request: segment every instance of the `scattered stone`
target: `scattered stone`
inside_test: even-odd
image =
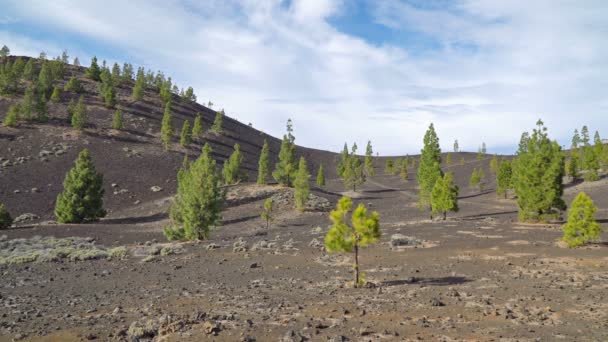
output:
[[[446,305],[439,299],[437,298],[432,298],[430,302],[431,302],[431,306],[436,307],[441,307]]]
[[[203,325],[203,330],[206,334],[210,334],[216,337],[221,330],[219,324],[214,322],[208,321],[206,321]]]
[[[246,242],[241,236],[233,245],[233,252],[246,252],[248,249]]]
[[[390,238],[390,244],[392,247],[411,246],[416,246],[420,244],[420,240],[410,236],[406,236],[402,234],[392,234]]]
[[[36,187],[35,187],[31,189],[31,192],[34,193],[39,193],[40,191],[40,189]]]
[[[30,221],[36,220],[40,218],[39,216],[32,213],[24,213],[24,214],[17,216],[14,220],[14,222],[15,224]]]
[[[281,342],[304,342],[305,340],[305,338],[299,333],[293,330],[288,330],[281,340]]]
[[[158,192],[162,191],[162,188],[159,186],[153,186],[149,189],[153,192]]]
[[[258,268],[260,267],[258,263],[254,263],[250,264],[249,268],[254,269],[254,268]]]
[[[323,243],[318,240],[319,239],[314,238],[310,241],[309,246],[309,247],[316,248],[322,248],[324,247]]]

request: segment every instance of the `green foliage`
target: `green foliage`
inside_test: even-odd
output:
[[[61,92],[59,86],[55,86],[53,90],[52,94],[50,98],[51,101],[55,102],[59,102],[61,99]]]
[[[324,165],[320,164],[319,167],[316,180],[316,184],[321,187],[324,187],[326,183],[325,178],[323,166]]]
[[[112,72],[111,74],[112,78],[115,82],[119,82],[121,76],[121,72],[120,67],[117,63],[114,63],[112,68]]]
[[[203,128],[201,114],[197,112],[192,129],[192,136],[194,139],[198,139],[202,136],[203,132]]]
[[[480,169],[474,168],[474,169],[471,175],[469,183],[471,189],[473,189],[478,188],[479,192],[483,191],[484,184],[485,174],[482,167],[478,168]]]
[[[490,173],[496,175],[498,171],[499,164],[498,159],[496,154],[495,154],[489,164]]]
[[[213,123],[211,129],[212,132],[216,134],[221,134],[223,131],[223,127],[224,111],[223,109],[217,112]]]
[[[37,72],[37,69],[33,58],[30,58],[27,63],[26,63],[22,73],[22,77],[26,80],[33,80]]]
[[[193,102],[196,102],[197,98],[192,87],[188,87],[184,94],[183,98],[186,100]]]
[[[95,81],[100,81],[101,79],[101,70],[97,62],[97,59],[95,55],[92,59],[90,67],[87,69],[86,73],[86,77]]]
[[[55,208],[55,215],[59,223],[80,223],[97,219],[105,216],[106,212],[103,208],[103,176],[96,171],[88,150],[84,149],[78,156],[74,167],[67,174],[63,183],[64,189],[62,193],[58,195]]]
[[[270,166],[269,145],[265,139],[261,152],[258,164],[258,171],[257,184],[262,185],[267,184],[271,175]]]
[[[71,123],[72,127],[78,130],[83,130],[87,122],[87,109],[84,103],[84,97],[80,96],[77,104],[75,105],[73,113],[71,117]]]
[[[364,170],[364,162],[360,157],[356,155],[357,147],[356,143],[354,143],[351,149],[351,152],[346,159],[345,168],[342,176],[345,188],[351,188],[352,186],[353,191],[356,191],[356,186],[362,184],[366,181],[366,178]]]
[[[460,161],[460,165],[462,166],[465,165],[465,161],[464,157],[461,157]]]
[[[20,106],[19,104],[15,104],[11,106],[10,106],[8,111],[3,121],[3,125],[7,127],[15,127],[17,126],[17,122],[19,118],[20,112]]]
[[[23,72],[25,67],[25,63],[22,58],[21,59],[20,57],[16,59],[13,65],[13,71],[16,77],[18,78],[22,77]]]
[[[37,120],[39,122],[47,122],[48,120],[48,115],[47,102],[46,98],[43,94],[39,94],[37,98],[36,103]]]
[[[457,212],[459,210],[458,203],[458,199],[459,187],[454,184],[454,179],[453,174],[449,172],[442,177],[438,178],[433,188],[431,198],[432,216],[442,213],[444,221],[447,215],[447,211]]]
[[[294,192],[294,196],[296,207],[299,211],[304,211],[310,192],[309,187],[309,178],[310,176],[307,168],[307,164],[303,156],[299,161],[299,166],[295,177],[294,184],[295,189]]]
[[[215,161],[211,156],[211,147],[206,143],[201,154],[188,168],[181,169],[177,174],[178,185],[177,194],[170,210],[171,226],[165,228],[164,233],[169,240],[183,239],[192,240],[204,239],[208,237],[212,227],[220,222],[225,193],[222,188]]]
[[[590,241],[597,240],[603,231],[598,223],[595,219],[595,214],[597,210],[592,200],[584,192],[580,192],[573,201],[569,210],[567,223],[562,227],[564,232],[563,241],[567,243],[569,247],[576,247],[584,244]]]
[[[18,75],[14,72],[11,61],[7,61],[6,63],[0,65],[0,95],[15,94],[18,89]]]
[[[9,228],[12,224],[13,220],[10,214],[4,205],[5,204],[0,203],[0,229],[5,229]]]
[[[124,120],[122,111],[119,109],[114,112],[112,124],[112,128],[116,130],[122,130],[124,127]]]
[[[23,120],[27,121],[31,121],[35,118],[33,114],[35,110],[36,93],[36,89],[32,86],[31,86],[26,89],[25,94],[22,100],[21,105],[21,109],[20,113]]]
[[[170,102],[172,98],[172,94],[171,89],[172,83],[171,78],[168,78],[168,79],[164,81],[160,87],[159,92],[161,99],[164,103],[166,103]]]
[[[570,157],[566,163],[566,172],[569,177],[571,177],[573,182],[577,180],[580,176],[580,159],[578,151],[575,149],[571,149],[570,153]]]
[[[440,168],[441,162],[441,150],[439,144],[439,139],[436,134],[433,123],[431,123],[424,137],[424,146],[422,150],[417,175],[417,179],[420,188],[419,193],[419,199],[418,206],[422,209],[428,208],[431,204],[431,194],[434,186],[438,178],[443,177],[443,173]]]
[[[371,143],[371,141],[368,141],[366,148],[365,161],[365,169],[367,176],[374,176],[375,172],[373,164],[373,151]]]
[[[512,167],[511,162],[507,160],[503,160],[500,164],[498,169],[497,176],[497,187],[496,189],[497,195],[507,197],[507,191],[512,188]]]
[[[403,162],[401,166],[400,174],[400,178],[405,181],[407,181],[409,177],[408,170],[407,171],[408,164],[407,162]]]
[[[9,56],[10,54],[10,49],[5,45],[4,44],[0,50],[0,56],[1,58],[5,58]]]
[[[273,210],[274,212],[273,203],[274,205],[272,198],[267,198],[264,203],[263,208],[263,212],[262,210],[261,216],[266,222],[266,228],[268,229],[270,225],[270,224],[274,219],[274,215]]]
[[[345,170],[348,157],[349,153],[347,144],[345,141],[343,149],[341,153],[341,158],[339,162],[338,163],[336,171],[338,176],[342,179]]]
[[[101,82],[98,87],[99,94],[104,101],[105,106],[108,108],[113,108],[116,103],[116,91],[113,78],[109,70],[103,69],[100,76]]]
[[[192,139],[192,135],[189,121],[188,120],[184,120],[180,136],[180,144],[183,146],[187,146],[191,144]]]
[[[129,82],[134,79],[133,78],[134,73],[133,70],[133,66],[129,63],[124,63],[123,66],[121,78],[121,82],[125,83]]]
[[[459,145],[458,140],[455,140],[454,145],[453,144],[454,151],[455,153],[459,152]]]
[[[352,200],[348,197],[342,197],[337,204],[337,208],[330,213],[330,219],[334,223],[325,237],[325,245],[328,252],[354,252],[355,263],[354,268],[355,278],[354,283],[354,287],[360,286],[359,267],[359,259],[358,261],[359,248],[367,246],[377,241],[381,234],[380,229],[378,212],[374,211],[369,216],[366,208],[361,204],[355,209],[351,217],[351,224],[348,225],[346,216],[351,210],[353,205]]]
[[[64,87],[64,91],[68,91],[76,93],[81,93],[83,90],[80,82],[76,77],[72,76],[69,80]]]
[[[44,63],[43,63],[36,82],[36,86],[38,91],[46,96],[50,95],[53,88],[53,76],[49,61]]]
[[[133,88],[133,92],[132,96],[134,100],[139,101],[143,99],[146,86],[145,76],[143,71],[144,70],[140,68],[138,71],[136,80],[135,84]]]
[[[389,158],[387,159],[386,159],[384,172],[386,175],[390,175],[394,174],[394,169],[393,160]]]
[[[164,148],[167,150],[170,148],[172,140],[174,133],[174,129],[171,111],[171,102],[166,102],[165,109],[161,125],[161,140]]]
[[[241,173],[241,166],[243,161],[243,157],[240,150],[240,146],[237,142],[234,146],[234,150],[228,159],[224,162],[224,166],[222,172],[223,180],[225,184],[233,184],[237,183],[240,179]]]
[[[287,128],[288,134],[283,136],[281,147],[279,154],[279,162],[275,165],[275,169],[272,174],[273,178],[283,186],[290,186],[297,170],[295,163],[295,138],[292,134],[291,120],[288,120]]]
[[[549,139],[546,128],[539,119],[532,135],[522,135],[522,141],[516,165],[514,169],[513,178],[515,191],[518,198],[519,219],[523,221],[541,221],[559,216],[558,210],[563,210],[567,207],[562,199],[563,189],[562,179],[564,175],[564,156],[558,143]]]
[[[446,164],[447,166],[451,166],[452,164],[452,154],[448,152],[446,155]]]

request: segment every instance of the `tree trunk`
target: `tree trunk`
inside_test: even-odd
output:
[[[445,221],[447,217],[447,211],[443,211],[443,220]]]
[[[355,280],[354,287],[357,288],[358,288],[359,284],[359,272],[358,253],[358,248],[359,250],[358,244],[355,244],[354,248],[355,258],[355,267],[354,265],[355,271]]]

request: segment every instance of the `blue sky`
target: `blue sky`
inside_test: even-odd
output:
[[[30,0],[3,0],[0,18],[0,44],[8,45],[14,54],[37,55],[41,50],[54,57],[66,49],[86,65],[94,54],[110,63],[126,61],[170,75],[181,87],[193,86],[201,102],[211,100],[217,109],[224,107],[228,114],[275,136],[283,135],[286,119],[293,118],[298,143],[305,146],[339,151],[345,140],[363,146],[370,139],[376,151],[388,155],[419,152],[426,127],[433,121],[445,150],[450,150],[456,138],[462,149],[474,151],[485,141],[490,152],[509,153],[514,151],[521,132],[532,129],[538,117],[543,119],[552,137],[567,145],[574,129],[587,124],[591,131],[599,130],[602,136],[608,136],[608,43],[608,2],[598,1],[509,0],[414,1],[396,0],[256,0],[90,1],[60,0],[49,2]]]

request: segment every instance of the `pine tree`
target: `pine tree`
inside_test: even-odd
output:
[[[10,49],[5,45],[4,44],[0,50],[0,57],[4,59],[10,55]]]
[[[36,67],[34,63],[34,59],[32,58],[31,57],[25,65],[22,75],[24,79],[29,80],[33,80],[35,76],[37,71]]]
[[[21,103],[20,110],[21,118],[26,121],[31,121],[34,119],[33,115],[35,108],[36,94],[34,86],[29,86],[26,91]]]
[[[392,159],[388,158],[389,159],[386,159],[384,172],[386,175],[390,175],[394,173],[393,172],[394,167]]]
[[[551,141],[548,137],[547,130],[542,121],[538,120],[536,128],[531,135],[527,135],[522,141],[514,169],[513,182],[518,201],[519,213],[519,219],[523,221],[540,221],[559,216],[558,210],[563,210],[567,207],[562,199],[563,189],[562,179],[564,174],[564,157],[560,147],[555,141]]]
[[[19,104],[15,104],[8,108],[9,109],[3,121],[3,125],[6,127],[15,127],[17,126],[17,122],[19,118],[20,109],[20,105]]]
[[[428,208],[432,211],[432,207],[431,194],[434,186],[438,178],[443,177],[443,173],[440,168],[441,162],[441,150],[439,144],[439,139],[436,134],[433,123],[431,123],[424,137],[424,147],[421,152],[420,161],[417,174],[417,179],[420,188],[419,193],[419,200],[418,204],[420,209],[424,209]]]
[[[180,136],[180,144],[185,147],[190,145],[192,138],[191,132],[190,125],[188,120],[184,120]]]
[[[454,151],[455,153],[459,152],[459,145],[458,140],[455,140],[454,145]]]
[[[580,192],[573,201],[569,210],[567,223],[562,227],[564,232],[563,241],[567,243],[569,247],[576,247],[584,244],[590,241],[597,240],[603,231],[598,223],[595,219],[595,214],[597,210],[592,200],[584,192]]]
[[[275,169],[272,174],[273,178],[283,186],[291,186],[294,176],[297,171],[295,163],[295,138],[292,134],[291,120],[288,120],[287,127],[288,135],[284,135],[279,154],[279,162],[275,165]]]
[[[365,163],[365,169],[367,176],[371,177],[375,175],[375,172],[373,164],[373,151],[371,143],[371,141],[368,141],[366,148]]]
[[[64,189],[62,193],[58,195],[55,208],[55,215],[59,223],[81,223],[87,221],[93,221],[105,216],[106,212],[103,208],[103,176],[99,173],[96,170],[88,150],[85,149],[80,152],[74,166],[67,174],[63,183]]]
[[[240,179],[241,166],[243,161],[243,157],[240,150],[240,146],[237,142],[234,146],[234,150],[228,159],[224,162],[224,166],[222,170],[222,174],[223,178],[225,184],[233,184],[237,183]]]
[[[447,211],[457,212],[459,210],[458,203],[458,194],[459,190],[458,186],[454,184],[452,173],[448,172],[442,177],[438,178],[433,188],[431,197],[432,203],[432,215],[434,216],[441,213],[444,221],[447,216]]]
[[[171,111],[171,102],[167,102],[166,104],[161,126],[161,141],[166,151],[170,148],[172,140],[174,133],[174,129]]]
[[[570,153],[570,157],[566,163],[566,173],[572,180],[572,182],[575,182],[580,176],[580,169],[579,171],[580,163],[580,158],[577,150],[575,149],[571,149]]]
[[[452,164],[452,154],[448,152],[446,155],[446,164],[447,166],[451,166]]]
[[[465,161],[464,157],[461,157],[460,161],[460,165],[462,166],[465,165]]]
[[[143,72],[143,69],[140,68],[138,71],[137,76],[134,87],[133,88],[133,92],[132,96],[134,100],[139,101],[143,99],[146,85],[145,76]]]
[[[215,226],[220,222],[225,193],[221,186],[220,179],[216,167],[216,163],[211,156],[211,147],[206,143],[201,155],[185,169],[181,169],[177,174],[178,185],[177,194],[170,210],[171,226],[164,228],[164,234],[170,240],[196,240],[208,238],[211,228]]]
[[[37,121],[40,122],[47,122],[48,120],[48,113],[47,102],[46,98],[43,94],[39,94],[36,101],[35,108],[36,106],[37,117]]]
[[[100,81],[101,79],[101,70],[98,65],[96,56],[94,56],[91,62],[91,66],[87,69],[86,74],[87,77],[95,81]]]
[[[408,164],[407,162],[403,162],[401,166],[400,177],[402,180],[407,181],[409,177],[407,169]]]
[[[320,187],[324,187],[326,185],[324,171],[323,166],[324,165],[320,164],[316,180],[316,184]]]
[[[111,72],[112,78],[112,80],[115,82],[119,82],[121,76],[121,72],[120,67],[117,63],[114,63],[112,69],[112,74]]]
[[[201,138],[203,132],[203,128],[201,114],[197,112],[192,129],[192,136],[195,140]]]
[[[4,205],[5,204],[0,203],[0,230],[9,228],[12,224],[13,220],[10,214]]]
[[[477,169],[475,167],[471,175],[469,183],[471,189],[473,189],[478,188],[481,193],[483,187],[482,184],[482,175],[483,171],[482,168]]]
[[[124,127],[124,120],[122,112],[120,109],[119,109],[114,112],[112,124],[112,128],[116,130],[122,130]]]
[[[496,189],[497,195],[502,196],[506,199],[507,197],[507,192],[512,186],[512,169],[511,162],[507,160],[503,160],[500,164],[498,169],[497,176],[497,187]]]
[[[274,219],[274,215],[273,211],[274,211],[272,198],[267,198],[264,203],[263,210],[261,214],[262,220],[263,218],[266,222],[266,229],[269,229],[270,224]]]
[[[310,177],[304,157],[300,157],[299,165],[294,182],[294,186],[295,188],[294,192],[294,196],[296,207],[299,211],[304,211],[310,192],[309,187],[309,177]]]
[[[267,184],[270,178],[271,174],[270,170],[270,166],[269,145],[265,139],[261,152],[258,164],[258,173],[257,184],[262,185]]]
[[[82,92],[82,87],[79,81],[76,77],[72,76],[66,84],[64,88],[64,91],[68,91],[76,93],[78,93]]]
[[[59,102],[61,99],[61,94],[59,86],[55,86],[54,88],[50,99],[54,102]]]
[[[42,67],[39,73],[38,78],[36,81],[36,87],[38,91],[46,96],[50,95],[53,88],[52,84],[53,82],[53,77],[49,62],[42,63]]]
[[[343,149],[341,153],[341,158],[339,162],[338,163],[336,171],[338,176],[338,177],[342,178],[345,170],[348,157],[349,153],[347,144],[345,141]]]
[[[83,130],[86,125],[87,121],[87,109],[84,103],[84,97],[80,96],[77,104],[75,105],[73,113],[71,117],[71,123],[72,127],[78,130]]]
[[[357,147],[356,143],[354,143],[351,149],[351,153],[348,155],[345,166],[345,169],[342,176],[345,188],[352,188],[355,192],[357,185],[363,184],[366,180],[364,169],[364,163],[359,156],[356,155]]]
[[[490,173],[496,175],[498,171],[499,164],[498,159],[496,154],[495,154],[489,164]]]
[[[378,212],[374,211],[369,215],[366,208],[361,203],[352,213],[350,225],[346,222],[347,216],[351,211],[353,205],[352,200],[348,197],[342,197],[337,204],[337,208],[330,213],[330,219],[334,223],[325,237],[325,245],[328,252],[345,252],[349,253],[354,252],[354,288],[364,285],[360,280],[359,257],[359,249],[377,241],[381,234],[380,229]]]
[[[479,161],[481,161],[484,157],[481,147],[480,149],[479,147],[476,159]]]
[[[224,111],[223,109],[217,112],[216,111],[216,115],[213,124],[211,128],[211,131],[216,134],[221,134],[223,131],[223,127]]]

